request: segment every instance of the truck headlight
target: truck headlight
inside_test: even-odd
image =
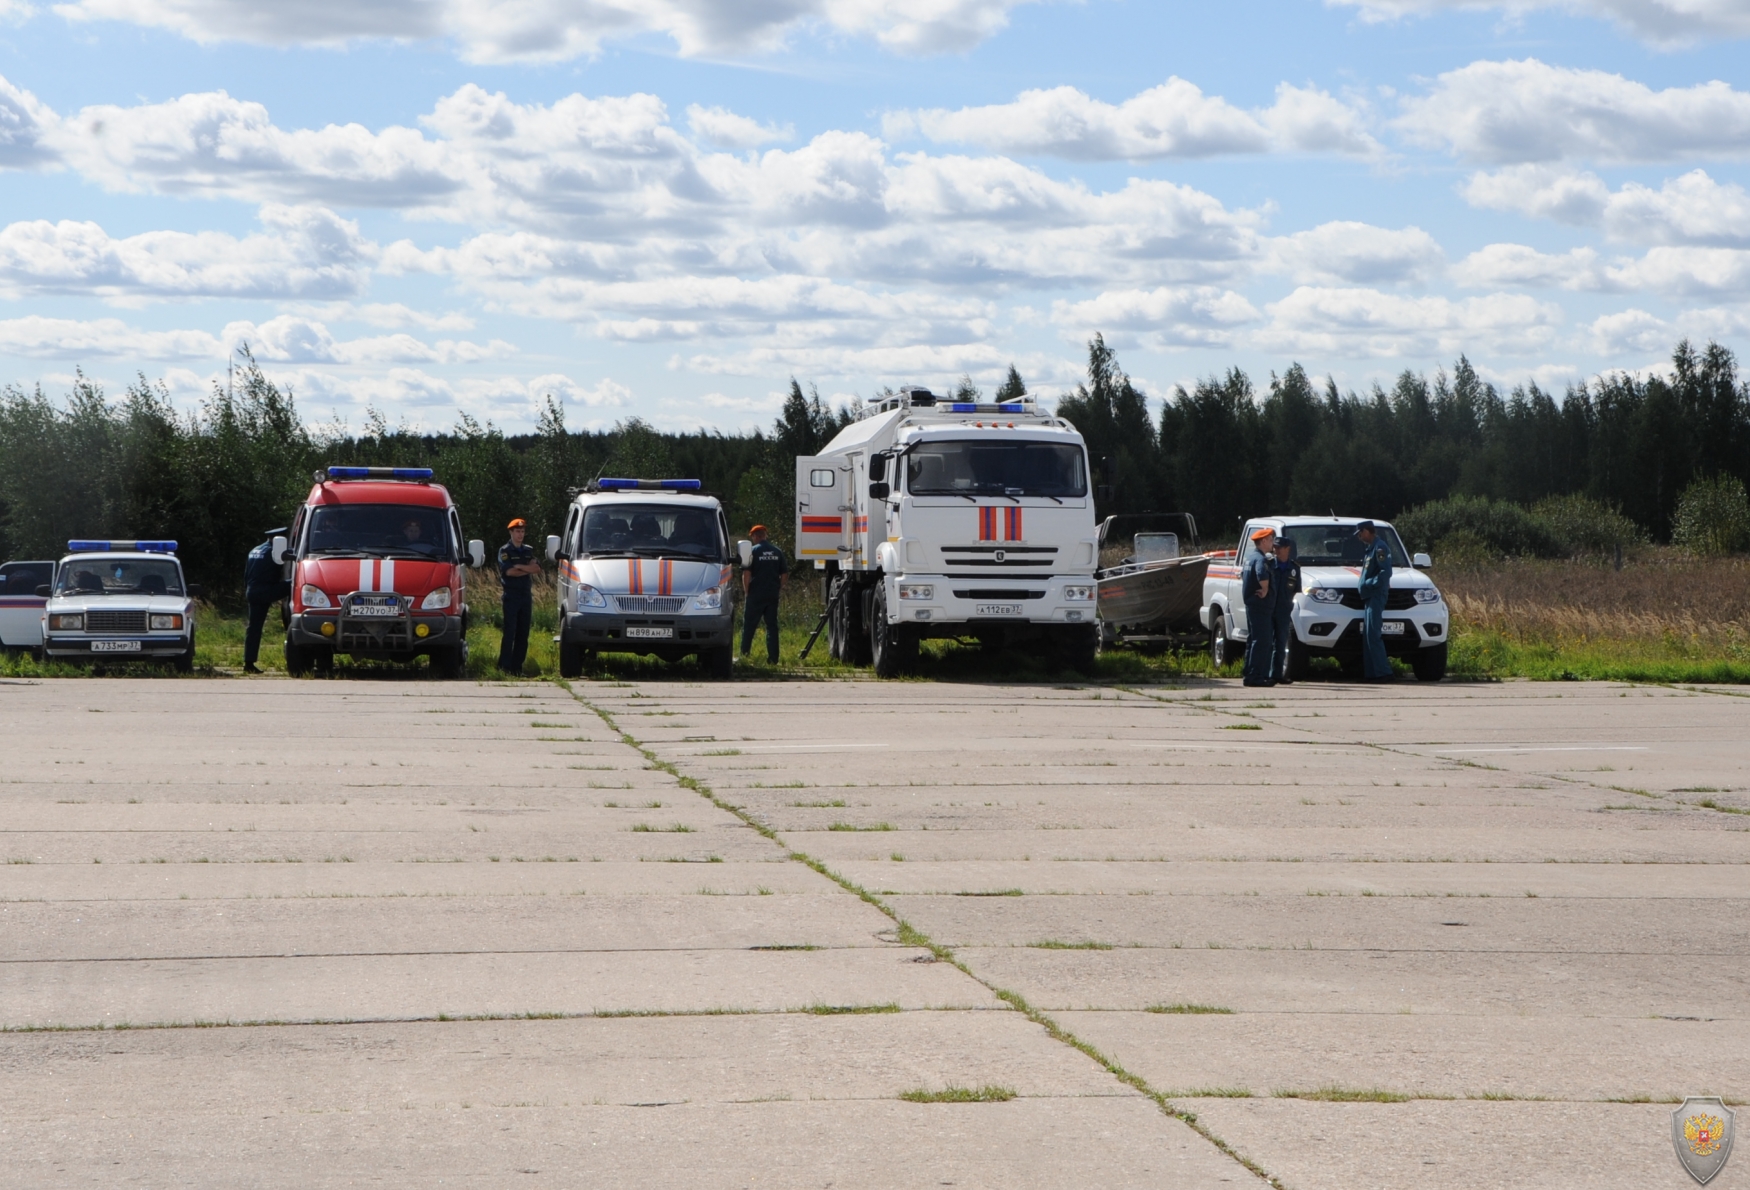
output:
[[[605,595],[591,586],[580,584],[577,594],[577,605],[583,607],[607,608],[607,601]]]
[[[70,631],[84,631],[84,614],[60,614],[49,617],[50,629]]]
[[[898,587],[898,596],[901,601],[925,601],[932,600],[934,596],[933,584],[902,583]]]
[[[1441,596],[1436,588],[1418,588],[1415,593],[1417,603],[1430,604],[1440,602]]]
[[[179,614],[152,614],[150,618],[150,629],[156,631],[163,631],[180,630],[183,626],[183,617]]]
[[[722,603],[722,593],[720,587],[713,587],[693,597],[691,604],[692,611],[711,611],[720,610]]]
[[[1312,588],[1306,592],[1307,596],[1314,601],[1327,604],[1341,602],[1344,593],[1339,589],[1321,588]]]
[[[304,608],[328,608],[334,606],[326,593],[318,587],[311,584],[303,584],[300,593],[300,602]]]
[[[452,601],[452,591],[450,587],[444,586],[433,590],[425,596],[420,605],[422,610],[436,610],[450,608]]]
[[[1063,590],[1063,598],[1067,601],[1088,601],[1095,598],[1095,587],[1085,585],[1066,586]]]

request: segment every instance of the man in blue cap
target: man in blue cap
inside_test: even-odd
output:
[[[1362,623],[1362,654],[1364,678],[1371,682],[1388,682],[1396,680],[1383,643],[1383,620],[1389,595],[1393,566],[1390,549],[1378,535],[1374,523],[1368,519],[1357,524],[1355,535],[1362,541],[1364,552],[1358,590],[1364,605],[1364,615]]]
[[[249,552],[245,573],[245,593],[248,606],[248,614],[243,657],[245,674],[260,674],[257,663],[266,618],[274,604],[286,598],[291,587],[285,577],[283,564],[270,556],[273,537],[288,534],[288,527],[269,529],[263,536],[267,539]]]
[[[1275,617],[1277,594],[1272,546],[1274,530],[1260,527],[1250,535],[1251,546],[1242,576],[1242,594],[1246,615],[1248,637],[1243,670],[1244,686],[1273,686],[1272,671],[1276,652]]]

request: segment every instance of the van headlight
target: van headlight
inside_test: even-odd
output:
[[[1342,590],[1327,588],[1312,588],[1306,592],[1307,596],[1315,602],[1330,604],[1342,602],[1343,594]]]
[[[691,604],[692,611],[711,611],[720,610],[722,603],[722,593],[720,587],[713,587],[693,597]]]
[[[1417,603],[1430,604],[1440,602],[1441,596],[1437,589],[1430,587],[1428,588],[1418,588],[1415,593]]]
[[[69,631],[84,631],[84,614],[61,614],[49,616],[50,629]]]
[[[932,600],[934,596],[933,584],[921,583],[903,583],[898,585],[898,598],[903,601],[925,601]]]
[[[1086,585],[1072,585],[1063,588],[1063,599],[1067,601],[1089,601],[1094,599],[1095,587]]]
[[[605,595],[601,592],[586,584],[580,584],[577,593],[577,604],[581,607],[607,608],[607,601]]]
[[[165,631],[180,630],[183,626],[183,617],[179,614],[152,614],[150,618],[150,629],[156,631]]]
[[[421,602],[420,606],[422,610],[436,610],[450,608],[452,601],[452,591],[450,587],[444,586],[436,589],[427,594]]]
[[[300,604],[306,608],[328,608],[333,606],[332,602],[324,591],[312,584],[303,584],[300,593]]]

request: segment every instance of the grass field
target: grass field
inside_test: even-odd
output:
[[[1657,682],[1750,682],[1750,558],[1700,560],[1669,549],[1638,550],[1618,573],[1605,561],[1509,561],[1482,567],[1431,571],[1454,613],[1450,674],[1462,678],[1600,679]],[[824,633],[804,663],[799,654],[821,611],[818,583],[793,581],[780,610],[780,663],[768,666],[763,632],[737,673],[743,681],[802,675],[827,678],[868,674],[830,659]],[[1085,679],[1039,655],[993,652],[948,641],[927,641],[915,680],[1072,682]],[[1099,680],[1120,683],[1170,682],[1211,673],[1204,651],[1144,653],[1123,648],[1101,656]],[[496,667],[500,636],[500,587],[491,571],[472,575],[469,677],[502,679]],[[214,676],[241,672],[244,617],[204,608],[198,620],[197,675]],[[551,582],[538,584],[525,680],[557,674],[555,591]],[[704,676],[694,659],[675,664],[629,655],[603,655],[592,672],[604,676],[667,676],[694,681]],[[25,654],[0,655],[0,676],[69,676],[94,672],[85,667],[37,662]],[[277,615],[270,617],[260,663],[263,669],[283,671],[282,633]],[[336,668],[356,674],[423,674],[424,667],[341,660]],[[173,676],[167,667],[108,664],[95,672]],[[1320,668],[1316,680],[1339,680],[1335,670]]]

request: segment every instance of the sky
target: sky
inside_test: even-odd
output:
[[[769,426],[792,377],[836,403],[906,384],[998,386],[1011,363],[1044,400],[1075,386],[1097,332],[1152,400],[1238,365],[1261,386],[1294,361],[1351,389],[1469,359],[1487,379],[1555,390],[1605,372],[1662,368],[1679,337],[1750,348],[1750,0],[729,0],[0,0],[0,382],[61,394],[79,369],[115,394],[142,374],[194,408],[246,347],[312,421],[360,427],[371,408],[395,423],[441,431],[464,412],[513,432],[529,429],[550,394],[575,430],[639,417],[668,430]]]

